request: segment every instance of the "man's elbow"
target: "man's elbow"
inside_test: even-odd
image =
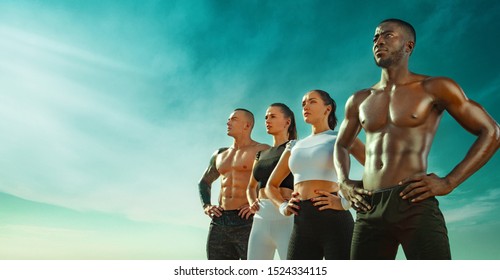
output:
[[[489,139],[491,139],[491,141],[496,151],[500,146],[500,126],[496,123],[495,123],[492,125],[487,127],[481,131],[484,136]]]
[[[493,133],[496,144],[496,148],[497,150],[500,146],[500,126],[497,124],[496,123],[494,127],[494,131]]]
[[[211,188],[211,183],[209,183],[203,178],[201,179],[200,179],[198,183],[198,187],[200,191],[202,190],[206,190]]]
[[[348,145],[340,143],[336,143],[335,147],[334,148],[334,158],[337,158],[338,156],[347,155],[353,152],[350,150],[353,148]]]

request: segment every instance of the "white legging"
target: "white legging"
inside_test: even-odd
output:
[[[254,215],[253,222],[248,244],[248,249],[247,260],[270,260],[274,258],[275,251],[277,249],[280,259],[285,260],[287,257],[288,246],[290,237],[293,227],[293,216],[286,217],[279,213],[278,208],[274,206],[269,199],[261,199],[259,204],[260,210]]]

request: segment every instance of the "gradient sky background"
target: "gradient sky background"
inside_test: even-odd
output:
[[[417,30],[417,45],[410,61],[410,70],[424,74],[450,77],[459,83],[470,98],[482,104],[495,120],[500,120],[500,35],[500,1],[441,0],[405,1],[219,1],[125,1],[3,0],[0,4],[0,198],[0,259],[204,259],[209,220],[202,212],[196,185],[214,150],[233,142],[226,134],[226,119],[235,107],[244,107],[254,112],[258,121],[252,137],[258,141],[272,143],[264,129],[263,116],[269,103],[283,102],[291,106],[298,117],[300,138],[311,133],[301,118],[300,100],[306,91],[317,88],[330,92],[339,105],[338,116],[342,119],[344,103],[353,91],[373,85],[381,76],[370,53],[375,26],[386,17],[398,17],[411,22]],[[457,259],[500,259],[500,221],[499,154],[451,195],[439,198],[448,225],[453,257]],[[462,159],[474,139],[447,114],[443,119],[430,155],[430,170],[444,176]],[[353,171],[355,177],[361,177],[359,165]],[[218,181],[212,192],[218,193]]]

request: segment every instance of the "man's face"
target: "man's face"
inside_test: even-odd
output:
[[[243,111],[235,111],[229,116],[227,124],[227,134],[232,137],[236,136],[241,135],[248,124],[247,119]]]
[[[378,67],[386,68],[397,63],[404,57],[405,53],[405,35],[402,28],[396,23],[390,22],[386,22],[381,24],[376,28],[375,33],[373,39],[373,50],[374,58],[376,63]]]

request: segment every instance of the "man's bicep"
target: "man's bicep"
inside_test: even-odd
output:
[[[217,169],[216,164],[216,160],[218,153],[217,151],[212,157],[207,168],[201,178],[198,184],[198,188],[202,205],[204,209],[206,206],[211,204],[211,185],[220,175]]]
[[[204,183],[210,185],[216,180],[217,180],[220,175],[219,171],[217,170],[216,163],[217,154],[214,154],[211,159],[209,163],[209,165],[202,176],[201,180],[200,178],[200,183]]]
[[[349,149],[354,143],[361,129],[361,125],[357,119],[349,119],[345,118],[341,124],[337,140],[337,145],[344,148]]]
[[[476,102],[467,98],[465,94],[458,84],[451,80],[444,80],[442,90],[439,97],[444,105],[444,109],[463,127],[472,134],[478,135],[484,129],[494,126],[495,122],[482,106]]]
[[[476,135],[480,134],[482,130],[490,128],[495,126],[495,122],[489,114],[485,111],[483,107],[474,101],[468,99],[466,102],[460,105],[460,108],[447,108],[447,110],[454,119],[463,127],[472,134]]]
[[[338,145],[339,145],[348,149],[354,142],[361,129],[361,125],[359,121],[359,105],[356,99],[354,94],[347,100],[345,107],[345,115],[343,120],[339,129],[339,133],[337,141]]]

